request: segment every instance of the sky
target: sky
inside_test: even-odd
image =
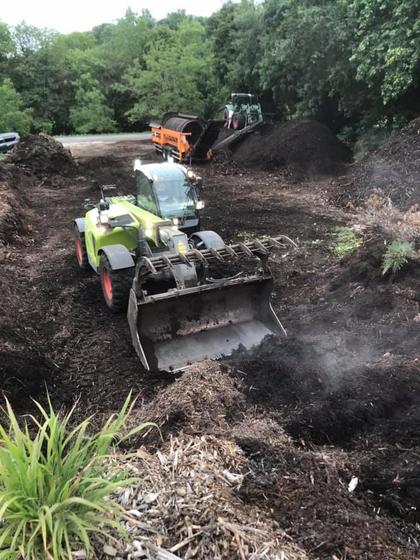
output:
[[[10,25],[15,25],[23,20],[27,23],[38,27],[51,28],[63,33],[89,30],[96,25],[107,22],[111,22],[123,16],[127,8],[131,7],[134,12],[139,12],[143,9],[148,9],[156,19],[162,19],[167,13],[181,9],[185,9],[187,13],[206,17],[223,6],[224,0],[106,0],[0,0],[0,20]]]

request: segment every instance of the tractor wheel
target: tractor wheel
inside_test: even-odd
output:
[[[245,127],[246,121],[245,116],[241,113],[235,113],[233,116],[232,121],[232,125],[233,129],[237,130],[241,130]]]
[[[120,270],[112,270],[110,264],[106,255],[102,254],[100,259],[99,272],[103,295],[105,301],[109,309],[116,313],[125,312],[127,309],[130,290],[132,284],[134,272],[134,267]]]
[[[84,271],[88,271],[90,267],[88,259],[84,234],[80,232],[76,225],[75,227],[75,235],[74,239],[75,243],[75,249],[77,261],[80,269]]]

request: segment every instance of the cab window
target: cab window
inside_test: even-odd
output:
[[[139,171],[136,173],[137,177],[137,205],[142,208],[156,215],[158,212],[154,196],[151,182],[149,180],[142,172]]]

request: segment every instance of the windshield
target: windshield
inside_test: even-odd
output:
[[[191,215],[195,213],[195,198],[194,189],[188,184],[187,180],[178,180],[159,180],[154,183],[154,187],[160,210],[160,216],[163,218],[180,218]]]

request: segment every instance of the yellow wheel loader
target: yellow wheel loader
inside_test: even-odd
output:
[[[285,331],[271,305],[272,278],[267,261],[272,250],[294,243],[286,237],[256,240],[229,246],[214,231],[182,231],[188,216],[194,216],[200,204],[195,187],[197,179],[178,163],[136,165],[137,191],[136,195],[107,197],[104,193],[98,205],[88,211],[85,217],[75,219],[75,240],[77,261],[81,269],[93,268],[99,275],[105,302],[113,312],[128,311],[128,319],[133,345],[145,369],[176,372],[197,361],[227,356],[240,347],[248,349],[258,344],[268,335],[285,335]]]

